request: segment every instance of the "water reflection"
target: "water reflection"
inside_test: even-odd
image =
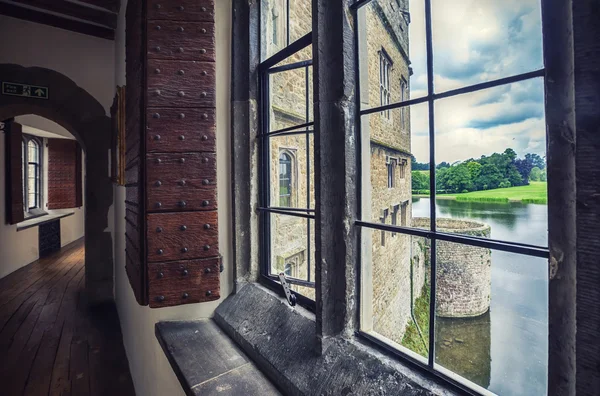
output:
[[[548,260],[493,250],[491,260],[492,282],[490,312],[475,318],[456,319],[436,318],[436,363],[500,395],[541,395],[547,392],[548,314]],[[448,217],[481,221],[491,226],[491,238],[512,241],[547,247],[547,206],[537,204],[464,202],[440,199],[435,201],[437,217]],[[429,216],[429,198],[413,199],[413,217]]]
[[[491,372],[491,324],[489,312],[474,318],[436,318],[436,363],[441,365],[485,388],[489,388]]]

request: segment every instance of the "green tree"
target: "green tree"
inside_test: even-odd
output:
[[[475,181],[479,176],[481,172],[481,167],[483,166],[479,163],[472,160],[467,163],[467,167],[469,171],[470,175],[472,181]]]
[[[414,170],[429,170],[429,163],[419,163],[414,156],[414,155],[411,154],[411,169]]]
[[[505,178],[510,182],[512,186],[518,186],[528,184],[528,180],[523,176],[523,172],[524,173],[529,174],[531,167],[525,166],[522,174],[519,168],[516,166],[521,165],[521,160],[518,160],[514,163],[512,163],[507,166],[505,172]]]
[[[448,192],[455,193],[466,191],[473,191],[473,183],[469,169],[465,163],[461,163],[439,171],[440,174],[439,179],[436,173],[436,179],[439,180],[438,187]]]
[[[530,173],[529,178],[532,181],[540,181],[541,179],[541,174],[542,172],[540,168],[536,166],[532,168]]]
[[[428,173],[420,171],[412,171],[411,175],[412,177],[412,189],[413,191],[418,190],[429,190],[429,188],[430,178]]]
[[[533,164],[534,167],[538,167],[540,170],[545,168],[545,160],[537,154],[536,154],[529,153],[525,155],[525,159],[529,161]]]
[[[487,163],[481,167],[481,171],[479,176],[475,182],[475,184],[478,190],[494,189],[499,187],[500,183],[505,180],[504,179],[503,175],[495,164]]]

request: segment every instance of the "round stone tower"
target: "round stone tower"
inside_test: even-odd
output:
[[[436,265],[437,269],[436,288],[436,315],[442,317],[452,317],[459,318],[479,316],[487,312],[490,306],[491,282],[491,249],[438,240],[436,246]],[[449,233],[489,238],[490,234],[490,226],[485,224],[472,221],[446,218],[437,218],[437,231]],[[413,218],[413,226],[418,228],[429,229],[430,218]]]

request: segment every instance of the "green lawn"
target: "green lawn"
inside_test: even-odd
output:
[[[547,204],[547,182],[530,182],[531,185],[480,191],[458,194],[438,194],[437,198],[454,199],[461,201],[502,202],[516,201],[517,202]]]

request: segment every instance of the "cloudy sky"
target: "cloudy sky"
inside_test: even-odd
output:
[[[448,90],[540,69],[543,65],[542,53],[541,14],[539,0],[432,0],[432,8],[435,93],[440,93]],[[508,147],[513,148],[520,157],[529,152],[545,156],[545,137],[543,80],[539,78],[436,101],[435,108],[436,148],[436,162],[452,162],[503,151]],[[424,0],[410,0],[410,56],[414,73],[411,79],[411,99],[426,95],[427,81],[424,11]],[[419,162],[429,162],[428,123],[428,104],[422,104],[411,107],[412,151]]]

